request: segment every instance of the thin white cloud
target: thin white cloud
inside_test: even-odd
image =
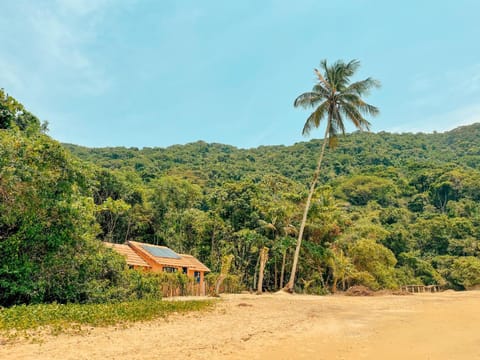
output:
[[[412,93],[428,99],[432,97],[437,91],[439,87],[444,90],[443,94],[458,96],[463,96],[480,91],[480,62],[460,69],[456,68],[435,73],[434,72],[417,74],[412,77],[411,83],[409,89]],[[425,101],[419,101],[422,103]]]
[[[84,16],[89,15],[95,12],[100,11],[105,8],[113,2],[110,0],[57,0],[56,3],[57,7],[61,13],[64,13],[70,15],[74,14],[78,16]]]
[[[429,133],[436,131],[441,132],[451,130],[459,126],[470,125],[474,123],[480,123],[480,104],[470,104],[463,107],[457,108],[451,111],[435,114],[431,116],[420,118],[413,123],[407,123],[403,125],[391,127],[386,129],[387,131],[397,133],[407,132],[412,133],[422,132]]]
[[[9,87],[16,91],[20,91],[23,83],[28,83],[31,92],[40,94],[57,85],[60,89],[67,81],[70,87],[64,91],[80,92],[89,95],[97,95],[106,91],[110,85],[110,81],[101,65],[97,63],[87,50],[88,45],[97,38],[98,27],[100,23],[99,19],[103,17],[112,3],[106,0],[59,0],[39,2],[19,2],[18,7],[11,6],[12,18],[7,18],[0,26],[0,40],[4,45],[6,37],[13,36],[6,29],[15,34],[17,44],[9,42],[2,48],[3,53],[2,70],[0,70],[0,79],[2,86]],[[12,31],[11,28],[19,23],[23,24]]]
[[[426,124],[429,124],[431,130],[443,131],[450,130],[457,127],[465,125],[469,125],[480,121],[480,104],[472,104],[462,107],[461,107],[449,112],[431,117],[426,120]]]
[[[387,130],[395,132],[418,132],[445,131],[460,126],[480,122],[480,105],[478,101],[480,97],[480,64],[474,64],[461,68],[455,68],[435,73],[425,73],[413,75],[409,90],[413,99],[410,103],[405,104],[405,109],[402,115],[402,125],[395,126]]]

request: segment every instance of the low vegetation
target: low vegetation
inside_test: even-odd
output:
[[[152,320],[174,314],[180,314],[195,311],[205,311],[210,309],[214,306],[215,300],[171,301],[153,300],[149,299],[115,303],[91,304],[62,304],[54,303],[50,304],[22,305],[14,306],[0,310],[0,332],[12,335],[26,334],[30,330],[38,331],[46,329],[55,333],[73,330],[81,330],[87,326],[98,326],[127,325],[133,322]]]

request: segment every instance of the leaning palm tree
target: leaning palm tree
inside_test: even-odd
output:
[[[313,128],[318,128],[325,119],[326,127],[324,139],[317,165],[310,187],[299,232],[289,281],[283,290],[293,292],[295,278],[301,244],[309,210],[319,175],[326,147],[334,148],[337,143],[337,136],[345,133],[345,120],[349,120],[359,130],[369,130],[370,124],[363,116],[367,115],[374,116],[379,113],[378,108],[366,103],[361,97],[368,94],[371,88],[380,86],[379,82],[371,78],[352,83],[350,79],[358,69],[360,65],[359,60],[353,60],[347,63],[339,60],[329,67],[326,60],[322,60],[320,64],[322,72],[314,68],[318,81],[310,92],[303,93],[294,100],[294,107],[316,108],[307,119],[303,128],[302,135],[308,135]]]

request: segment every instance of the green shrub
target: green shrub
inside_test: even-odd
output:
[[[122,298],[121,294],[113,289],[123,283],[124,279],[125,260],[104,247],[96,238],[99,228],[95,218],[95,205],[89,196],[88,170],[64,150],[59,143],[41,134],[33,134],[29,136],[13,130],[0,130],[0,193],[3,194],[0,203],[0,306],[28,303],[56,302],[61,303],[102,301],[103,293],[108,293],[107,297]]]
[[[425,260],[421,259],[419,253],[415,252],[406,252],[400,254],[398,258],[400,264],[403,266],[401,267],[410,269],[413,273],[413,278],[408,280],[413,281],[408,284],[440,285],[445,285],[445,280],[442,276],[434,267],[431,263]],[[401,284],[408,285],[403,283]]]
[[[380,286],[373,275],[366,271],[358,271],[360,272],[356,272],[352,275],[351,280],[352,285],[362,285],[372,290],[378,290],[381,288]]]
[[[193,285],[196,281],[194,279],[190,278],[186,275],[179,272],[173,273],[169,273],[164,272],[160,273],[157,273],[151,276],[156,276],[159,282],[161,290],[164,296],[178,296],[191,295],[188,291],[189,285]]]
[[[371,239],[361,239],[354,243],[349,250],[349,254],[355,267],[360,274],[356,275],[357,281],[364,282],[359,284],[367,286],[374,290],[380,287],[383,288],[398,288],[395,277],[395,266],[397,261],[392,251]],[[372,279],[363,272],[369,273],[374,280],[373,282]]]
[[[383,206],[387,206],[396,203],[396,196],[399,192],[395,184],[389,179],[374,176],[360,175],[355,176],[347,179],[341,184],[340,191],[351,204],[356,205],[365,205],[370,201],[374,200]]]
[[[239,293],[244,290],[244,286],[242,285],[238,276],[229,274],[224,279],[220,289],[220,293]],[[215,294],[215,285],[219,275],[218,273],[210,273],[205,276],[205,281],[207,289],[207,294]]]
[[[133,299],[158,299],[162,298],[161,285],[162,287],[162,277],[157,273],[145,273],[135,270],[128,270],[129,290],[129,297]]]
[[[455,287],[460,287],[464,289],[468,289],[477,285],[480,285],[480,259],[475,257],[469,256],[467,257],[460,257],[454,260],[453,263],[450,275],[450,280]]]
[[[419,284],[423,284],[420,279],[415,277],[414,270],[411,268],[407,266],[402,266],[400,267],[395,269],[395,277],[396,281],[400,286],[403,285]]]
[[[304,280],[303,283],[303,293],[307,294],[318,295],[326,295],[330,293],[330,292],[324,285],[324,284],[321,273],[315,272],[312,277],[308,280]]]
[[[206,310],[212,307],[216,303],[212,300],[178,301],[144,300],[136,300],[128,302],[97,304],[62,304],[54,303],[50,304],[24,305],[13,306],[7,309],[0,309],[0,331],[5,332],[35,329],[48,326],[55,331],[78,327],[83,325],[96,326],[104,326],[150,320],[173,313],[181,313]]]

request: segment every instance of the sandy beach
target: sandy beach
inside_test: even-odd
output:
[[[0,347],[0,359],[77,359],[210,359],[411,359],[480,359],[480,291],[462,292],[447,291],[442,293],[405,296],[382,296],[360,297],[336,296],[315,296],[276,294],[258,296],[245,294],[222,296],[222,300],[211,312],[190,314],[185,316],[175,315],[168,318],[133,325],[127,328],[116,327],[91,329],[83,334],[46,335],[34,342],[24,339],[13,342],[2,341]]]

